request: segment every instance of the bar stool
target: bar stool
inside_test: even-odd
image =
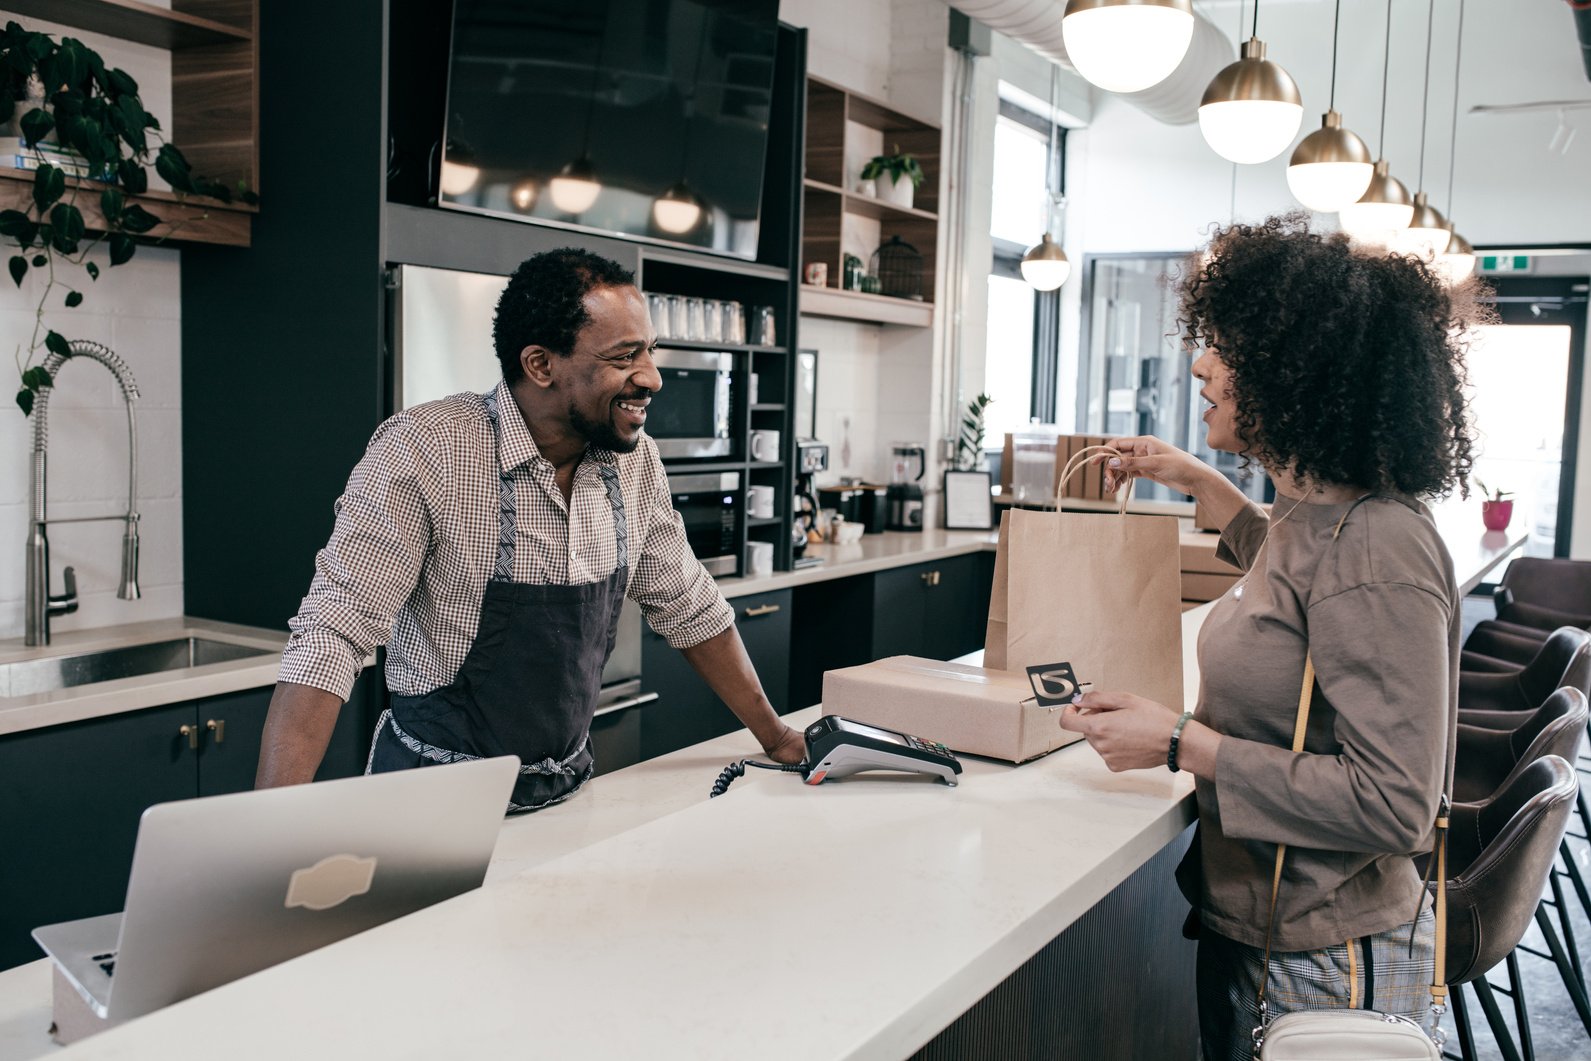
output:
[[[1465,724],[1500,730],[1512,730],[1520,724],[1524,712],[1536,709],[1560,686],[1569,685],[1591,694],[1591,633],[1574,627],[1561,627],[1552,633],[1529,663],[1506,672],[1486,673],[1461,670],[1459,677],[1459,721]]]
[[[1522,557],[1511,562],[1494,593],[1498,621],[1517,627],[1530,627],[1546,633],[1561,626],[1591,627],[1591,562],[1554,558]]]
[[[1460,724],[1458,728],[1453,797],[1458,802],[1475,802],[1509,786],[1517,774],[1537,759],[1553,754],[1573,764],[1582,751],[1590,708],[1585,694],[1568,686],[1558,689],[1514,731],[1496,731]],[[1565,836],[1558,847],[1564,869],[1553,868],[1548,878],[1553,899],[1543,901],[1556,911],[1573,972],[1581,990],[1586,991],[1585,975],[1560,878],[1568,878],[1587,916],[1591,920],[1591,896]],[[1543,959],[1550,955],[1525,949]]]
[[[1571,969],[1561,941],[1540,901],[1579,789],[1574,767],[1558,756],[1549,755],[1522,766],[1504,788],[1483,801],[1453,804],[1450,820],[1447,937],[1447,974],[1462,1056],[1467,1061],[1476,1061],[1474,1041],[1462,988],[1467,983],[1476,995],[1506,1061],[1520,1061],[1520,1055],[1484,974],[1501,962],[1507,965],[1516,1018],[1526,1059],[1535,1057],[1515,950],[1534,916],[1584,1025],[1591,1034],[1591,1008]]]

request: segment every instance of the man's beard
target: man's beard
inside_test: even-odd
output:
[[[568,412],[570,422],[575,431],[589,443],[619,454],[627,454],[633,452],[639,444],[641,432],[637,432],[633,439],[626,440],[619,436],[610,421],[593,421],[585,418],[571,402]]]

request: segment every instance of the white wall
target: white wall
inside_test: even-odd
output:
[[[70,311],[60,304],[65,292],[58,286],[44,315],[45,324],[68,338],[103,342],[127,361],[143,395],[138,405],[142,600],[118,601],[122,523],[63,524],[50,530],[53,592],[61,592],[61,569],[69,565],[76,569],[80,598],[78,613],[53,620],[53,629],[60,631],[181,615],[183,599],[181,496],[180,319],[179,255],[176,249],[141,247],[130,263],[111,269],[103,250],[92,254],[102,273],[94,283],[79,269],[58,267],[57,276],[84,291],[84,304]],[[124,512],[126,507],[127,439],[122,400],[110,374],[96,363],[69,363],[62,368],[50,407],[49,516],[63,518]],[[18,383],[7,363],[0,421],[0,639],[22,635],[31,423],[10,400]],[[169,53],[18,17],[27,27],[75,36],[138,80],[146,108],[170,128]],[[20,357],[31,341],[43,278],[32,270],[20,290],[6,280],[0,287],[0,347]],[[0,21],[17,17],[0,10]]]

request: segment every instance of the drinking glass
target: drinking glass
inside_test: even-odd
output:
[[[685,299],[681,296],[671,295],[666,297],[668,302],[668,337],[672,339],[682,339],[688,337],[688,326]]]
[[[739,344],[745,342],[745,324],[742,304],[736,301],[724,301],[722,305],[722,328],[720,341]]]
[[[660,294],[647,294],[647,299],[650,318],[659,339],[672,338],[670,309],[668,297]]]
[[[708,299],[704,301],[704,318],[703,339],[708,341],[717,342],[723,341],[722,325],[723,317],[723,303],[718,300]]]
[[[687,324],[686,331],[683,337],[690,340],[702,340],[706,338],[705,330],[705,308],[703,298],[686,298],[686,308]]]
[[[756,344],[763,346],[776,346],[777,341],[774,306],[758,306],[756,310],[755,322]]]

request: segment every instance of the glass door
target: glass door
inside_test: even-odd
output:
[[[1268,500],[1267,478],[1256,468],[1245,474],[1235,455],[1211,450],[1205,443],[1197,383],[1191,376],[1191,357],[1184,351],[1176,321],[1177,299],[1175,287],[1188,255],[1177,253],[1135,255],[1090,255],[1085,261],[1084,315],[1078,398],[1079,433],[1110,436],[1150,434],[1195,454],[1221,471],[1253,499]],[[1143,499],[1183,501],[1185,496],[1153,483],[1139,482],[1133,496]]]

